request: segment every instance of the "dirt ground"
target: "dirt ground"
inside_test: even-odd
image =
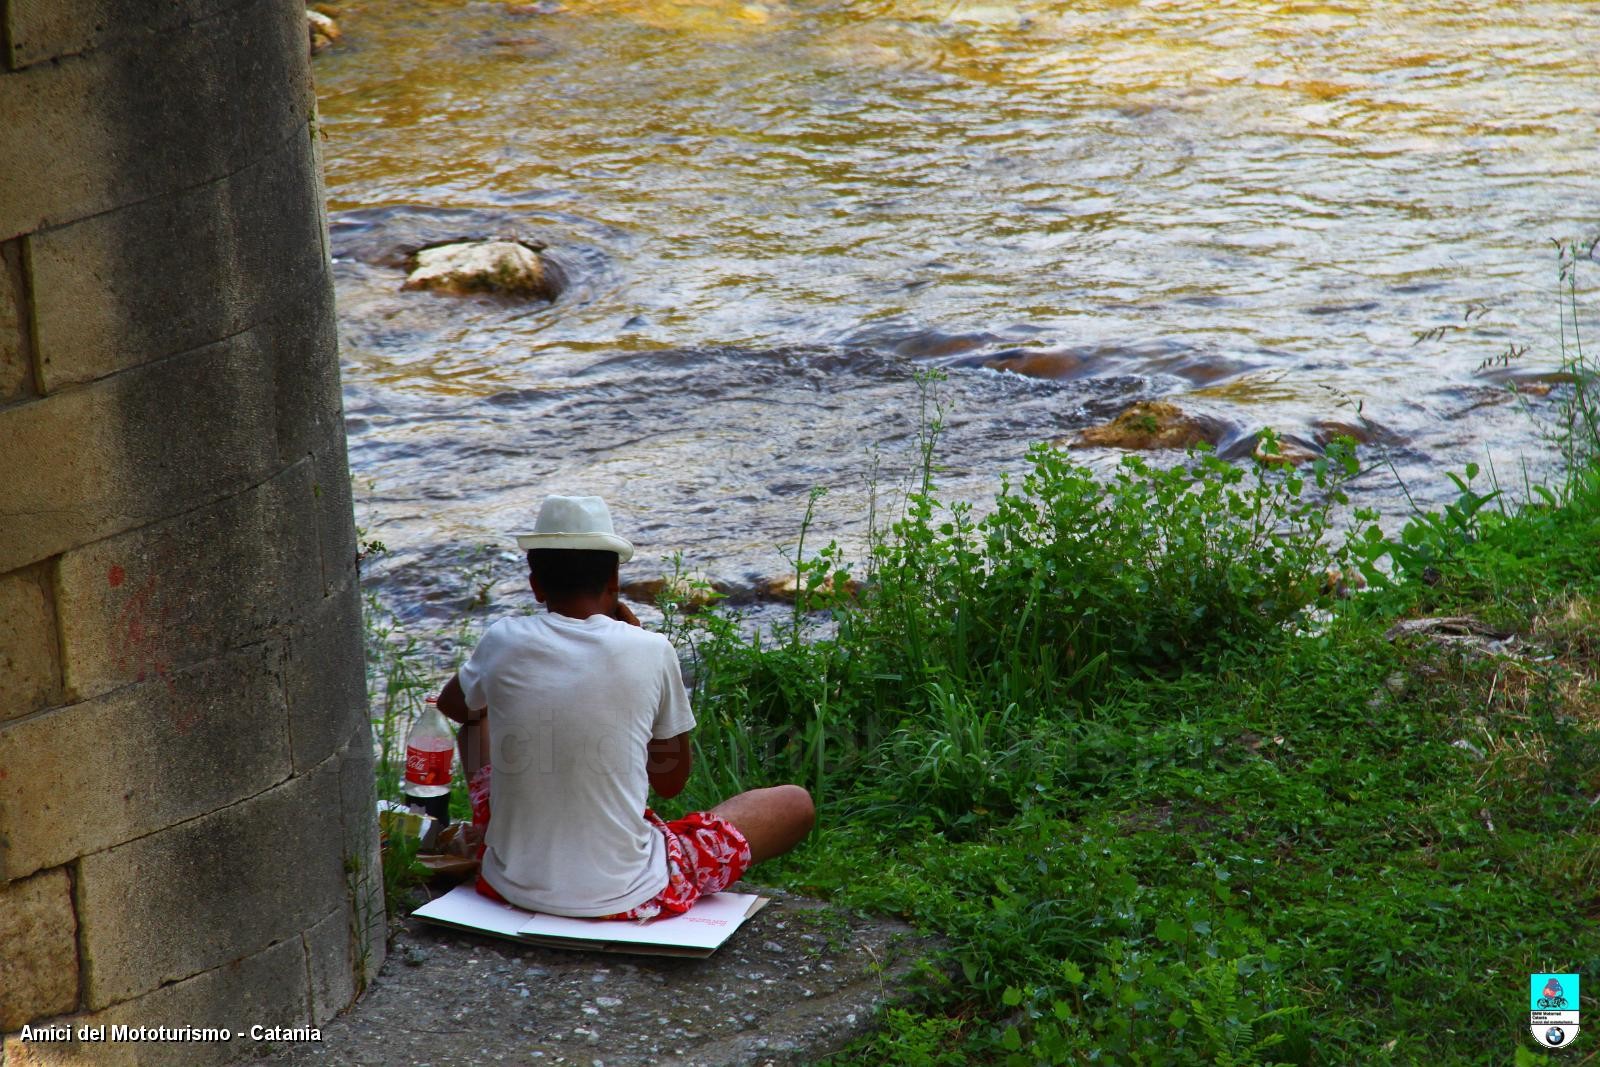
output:
[[[897,995],[914,963],[934,946],[900,923],[852,914],[811,899],[739,883],[733,891],[758,892],[773,899],[709,959],[684,959],[558,950],[475,936],[408,919],[392,940],[387,960],[372,985],[354,1008],[322,1028],[322,1040],[264,1049],[259,1059],[282,1065],[338,1064],[431,1067],[461,1064],[705,1065],[803,1064],[836,1051],[869,1028],[880,1006]]]

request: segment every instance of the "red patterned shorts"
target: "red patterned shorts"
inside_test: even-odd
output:
[[[751,853],[747,839],[730,821],[709,812],[693,812],[671,822],[660,819],[651,809],[645,808],[644,818],[662,834],[666,848],[669,881],[659,895],[625,912],[603,917],[607,919],[645,921],[663,914],[673,915],[685,913],[700,896],[719,892],[740,878],[750,865]],[[487,829],[490,817],[490,765],[485,765],[470,779],[469,786],[473,825],[482,833]],[[479,874],[475,887],[480,894],[504,903],[502,896]],[[479,858],[484,846],[479,844]]]

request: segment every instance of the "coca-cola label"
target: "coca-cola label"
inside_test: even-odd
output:
[[[427,786],[441,786],[450,784],[452,762],[454,753],[452,749],[429,751],[407,747],[405,781],[416,785]]]

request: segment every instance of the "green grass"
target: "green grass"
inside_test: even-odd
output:
[[[1433,585],[1403,579],[1340,608],[1319,630],[1262,629],[1269,589],[1237,601],[1243,616],[1165,645],[1038,619],[1029,629],[1050,639],[983,645],[973,661],[950,662],[978,642],[946,614],[907,619],[904,598],[880,584],[840,612],[839,638],[802,644],[745,640],[713,623],[700,641],[699,789],[689,806],[768,780],[800,780],[824,797],[820,828],[809,845],[767,875],[855,907],[900,915],[949,939],[948,970],[929,972],[919,998],[846,1062],[1506,1062],[1523,1039],[1522,986],[1532,970],[1597,971],[1600,937],[1589,920],[1600,853],[1591,800],[1600,789],[1590,620],[1600,599],[1600,482],[1589,476],[1562,507],[1498,516],[1437,568]],[[1513,660],[1385,639],[1384,631],[1399,614],[1440,609],[1522,620],[1541,646]],[[935,555],[982,587],[1000,560],[961,560],[947,541]],[[1103,658],[1100,670],[1069,675],[1058,664],[1074,637]],[[881,627],[900,627],[938,648],[917,659],[881,638]],[[1125,634],[1143,635],[1145,620],[1126,618]],[[1304,559],[1308,577],[1325,561]]]
[[[1523,1013],[1526,975],[1541,970],[1599,974],[1600,778],[1600,480],[1588,369],[1574,336],[1564,350],[1573,378],[1559,429],[1569,475],[1519,508],[1463,471],[1450,507],[1416,516],[1391,542],[1359,511],[1353,529],[1335,530],[1329,517],[1357,463],[1345,446],[1303,471],[1240,470],[1199,452],[1170,472],[1132,459],[1103,481],[1045,447],[985,520],[935,499],[936,408],[925,439],[924,478],[899,523],[876,538],[861,592],[847,599],[843,560],[834,545],[796,563],[802,598],[792,624],[753,637],[725,612],[669,618],[671,631],[696,661],[697,771],[684,807],[706,806],[728,792],[783,780],[804,783],[819,797],[819,828],[806,845],[759,875],[855,907],[903,916],[949,945],[873,1036],[838,1058],[839,1063],[1537,1063]],[[1520,639],[1495,650],[1385,634],[1398,619],[1435,614],[1470,615]],[[1332,572],[1371,583],[1350,601],[1334,597]],[[825,639],[809,628],[807,609],[828,611],[837,630]]]

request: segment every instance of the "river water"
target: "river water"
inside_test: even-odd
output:
[[[815,536],[860,545],[871,483],[888,511],[915,460],[919,368],[946,368],[945,494],[983,501],[1036,441],[1063,438],[1139,399],[1162,397],[1225,426],[1225,448],[1265,424],[1313,446],[1343,425],[1364,430],[1362,498],[1400,514],[1396,471],[1421,501],[1443,498],[1443,470],[1490,461],[1507,483],[1550,468],[1534,417],[1554,402],[1541,392],[1560,359],[1554,238],[1588,238],[1600,227],[1596,169],[1600,5],[1589,2],[1189,0],[1034,2],[546,0],[538,4],[388,0],[344,5],[341,43],[314,60],[335,256],[351,454],[361,522],[392,551],[374,565],[380,590],[403,617],[442,623],[483,583],[497,610],[513,606],[521,580],[505,539],[550,491],[603,493],[640,552],[630,576],[649,576],[672,554],[741,590],[783,570],[812,486],[823,486]],[[572,284],[553,305],[399,292],[402,251],[431,240],[511,232],[544,241]],[[1082,459],[1102,469],[1116,457],[1084,449]],[[1507,367],[1483,363],[1527,345]]]

